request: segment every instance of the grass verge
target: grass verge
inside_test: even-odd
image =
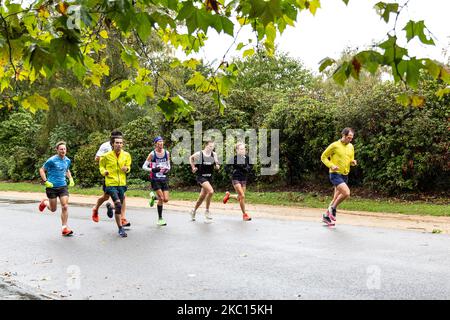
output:
[[[393,200],[388,198],[376,199],[368,199],[354,197],[344,203],[339,207],[344,210],[378,212],[409,214],[439,216],[450,216],[450,205],[446,204],[431,204],[426,202],[420,201],[409,202],[405,201]],[[256,192],[248,191],[246,194],[246,202],[250,204],[261,204],[281,206],[291,206],[317,208],[326,208],[331,200],[331,196],[321,196],[314,193],[290,192]],[[44,193],[44,187],[39,184],[24,182],[13,183],[11,182],[0,182],[0,191],[34,192]],[[175,200],[196,201],[198,194],[197,192],[170,190],[170,199]],[[89,195],[101,196],[101,191],[100,187],[88,188],[81,188],[76,186],[70,189],[70,194]],[[130,186],[127,195],[131,197],[148,197],[148,191],[140,189]],[[213,201],[220,202],[224,193],[216,193],[213,197]]]

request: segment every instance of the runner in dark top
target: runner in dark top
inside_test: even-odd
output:
[[[190,164],[191,164],[192,172],[196,174],[196,181],[202,188],[200,192],[199,197],[197,201],[194,209],[190,212],[192,221],[195,221],[195,216],[197,210],[206,198],[206,207],[205,216],[206,222],[211,222],[212,218],[211,214],[209,210],[212,196],[213,196],[214,192],[212,185],[212,175],[214,169],[218,170],[220,167],[218,163],[217,154],[213,152],[215,145],[213,141],[208,141],[205,146],[203,150],[195,153],[189,158]]]
[[[230,198],[235,199],[239,202],[243,216],[243,221],[250,221],[252,218],[246,213],[245,206],[245,195],[247,180],[248,175],[252,168],[249,159],[247,154],[246,156],[246,147],[244,143],[236,143],[236,154],[232,161],[228,161],[225,167],[226,171],[231,177],[232,183],[235,190],[237,194],[232,195],[227,191],[222,203],[226,204]]]

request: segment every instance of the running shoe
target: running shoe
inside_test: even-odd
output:
[[[71,236],[73,233],[73,231],[67,227],[65,227],[62,231],[62,236]]]
[[[205,213],[205,217],[206,221],[212,221],[213,218],[212,217],[211,212],[210,214],[209,210],[206,210]]]
[[[98,209],[99,208],[93,208],[92,211],[92,220],[97,223],[99,222]]]
[[[110,218],[114,217],[113,216],[113,210],[112,206],[109,202],[106,204],[107,210],[107,216]]]
[[[335,226],[335,223],[329,218],[330,217],[324,214],[322,218],[322,221],[328,225],[329,226]]]
[[[191,219],[191,221],[195,221],[195,218],[196,212],[193,208],[190,213]]]
[[[118,233],[122,238],[127,237],[127,234],[123,228],[124,227],[120,228],[119,227]]]
[[[130,227],[131,225],[131,223],[130,222],[123,218],[122,217],[121,222],[123,227]]]
[[[150,198],[149,203],[150,207],[153,207],[156,199],[156,196],[154,192],[152,190],[150,193]]]
[[[243,216],[243,220],[246,221],[250,221],[253,219],[246,213],[244,213]]]
[[[43,212],[47,206],[46,207],[45,201],[48,199],[42,199],[39,205],[39,207],[38,207],[40,212]]]
[[[332,207],[332,216],[334,217],[334,221],[336,221],[336,217],[337,209]]]
[[[335,215],[332,214],[333,210],[334,209],[330,206],[329,206],[326,212],[326,214],[332,221],[336,221]]]
[[[164,219],[163,220],[162,218],[158,220],[157,225],[160,226],[166,226],[167,224]]]
[[[227,191],[225,197],[223,198],[223,202],[225,205],[228,201],[230,197],[230,192]]]

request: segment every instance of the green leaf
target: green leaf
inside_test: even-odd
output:
[[[110,101],[113,101],[120,97],[120,96],[124,91],[121,87],[120,85],[116,86],[115,86],[110,89],[109,88],[110,96]]]
[[[375,51],[371,50],[366,50],[368,51],[364,51],[360,52],[355,56],[364,68],[372,74],[375,74],[378,68],[383,62],[383,55]]]
[[[50,91],[50,95],[51,99],[55,101],[55,100],[59,99],[65,103],[69,104],[73,107],[77,106],[76,105],[76,101],[72,95],[67,89],[60,87],[58,88],[52,88]]]
[[[169,65],[171,68],[176,68],[181,65],[181,64],[180,60],[175,58]]]
[[[349,0],[343,0],[343,1],[347,6],[349,1]]]
[[[421,21],[415,22],[410,20],[403,29],[404,30],[406,31],[406,35],[407,39],[408,42],[416,36],[419,38],[422,43],[429,45],[436,45],[431,37],[428,39],[424,33],[424,29],[426,28],[423,20]]]
[[[234,25],[228,18],[221,16],[220,15],[221,22],[222,20],[223,31],[227,34],[231,36],[234,36]]]
[[[195,70],[200,63],[201,62],[196,59],[192,58],[183,62],[183,66],[184,66],[190,69]]]
[[[388,65],[394,64],[398,64],[402,59],[403,57],[408,55],[408,51],[404,48],[398,46],[396,42],[397,42],[397,38],[394,36],[389,36],[388,40],[378,45],[381,48],[385,50],[384,54],[383,55],[383,64]]]
[[[335,71],[333,74],[332,78],[333,78],[335,82],[342,86],[346,85],[345,84],[345,82],[348,78],[350,74],[350,64],[347,62],[343,62]]]
[[[400,95],[396,97],[396,101],[400,104],[405,107],[409,106],[411,103],[411,99],[409,95],[404,93],[405,94],[400,94]]]
[[[154,96],[154,92],[152,87],[148,85],[138,84],[134,84],[128,89],[127,94],[128,97],[133,97],[140,106],[144,105],[147,100],[147,96],[153,98]]]
[[[443,99],[444,95],[450,94],[450,86],[448,86],[448,87],[440,89],[436,92],[436,96],[438,96],[439,100]]]
[[[194,86],[197,88],[203,86],[204,82],[206,82],[206,80],[204,76],[199,72],[195,72],[194,74],[189,80],[186,84],[188,86]]]
[[[379,15],[384,19],[386,23],[389,22],[390,14],[393,13],[398,13],[398,4],[396,3],[392,3],[378,2],[374,7]]]
[[[138,59],[137,55],[134,50],[133,50],[129,48],[124,48],[121,53],[121,58],[124,63],[129,67],[138,68],[139,62],[138,64]]]
[[[216,92],[213,93],[213,98],[216,103],[219,107],[219,111],[222,116],[224,112],[224,109],[226,105],[224,101],[221,96]]]
[[[178,95],[174,97],[167,97],[162,99],[158,102],[157,107],[161,111],[162,111],[166,119],[169,120],[173,118],[176,120],[178,118],[178,114],[186,116],[194,110],[185,99]]]
[[[332,65],[337,62],[334,59],[327,57],[323,59],[319,62],[319,72],[323,72],[326,68]]]
[[[38,110],[42,109],[43,110],[48,110],[48,100],[44,97],[36,93],[26,98],[20,102],[23,108],[27,109],[28,110],[33,113],[34,113]]]
[[[137,26],[136,28],[139,36],[144,42],[147,41],[147,40],[151,33],[151,28],[152,28],[148,14],[145,12],[141,12],[137,14],[136,18],[136,22]]]
[[[440,72],[440,79],[444,81],[445,83],[450,84],[450,69],[449,71],[446,67],[442,66]]]
[[[255,52],[256,51],[252,48],[248,49],[243,52],[243,56],[244,58],[248,56],[253,56]]]
[[[54,58],[50,52],[45,48],[41,47],[36,44],[32,44],[28,49],[29,53],[29,57],[28,60],[31,65],[35,70],[39,72],[43,66],[45,66],[49,68],[52,68],[54,64]]]
[[[405,80],[408,85],[409,86],[413,88],[417,88],[419,80],[420,74],[420,69],[424,67],[423,66],[420,61],[414,58],[409,59],[411,60],[404,60],[399,63],[397,68],[401,76],[405,78],[404,80]]]
[[[435,79],[436,79],[439,77],[441,68],[441,65],[430,59],[423,59],[423,60],[425,63],[425,68],[431,76]]]
[[[175,19],[181,21],[185,20],[191,16],[192,15],[193,15],[196,9],[190,1],[185,1],[187,2],[183,2],[183,5],[181,9]]]

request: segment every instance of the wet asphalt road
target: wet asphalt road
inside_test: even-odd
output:
[[[91,221],[90,207],[70,206],[69,225],[75,232],[74,237],[64,238],[60,235],[60,213],[38,213],[36,202],[25,201],[13,203],[0,199],[0,299],[37,299],[41,298],[76,299],[267,299],[450,299],[450,235],[338,225],[334,230],[323,226],[318,219],[318,223],[257,218],[250,222],[243,222],[239,216],[214,216],[214,223],[206,224],[202,213],[195,222],[191,222],[187,212],[165,211],[166,227],[156,227],[156,208],[128,208],[128,217],[132,225],[125,240],[119,237],[114,221],[106,217],[105,210],[101,211],[101,221],[96,224]]]

